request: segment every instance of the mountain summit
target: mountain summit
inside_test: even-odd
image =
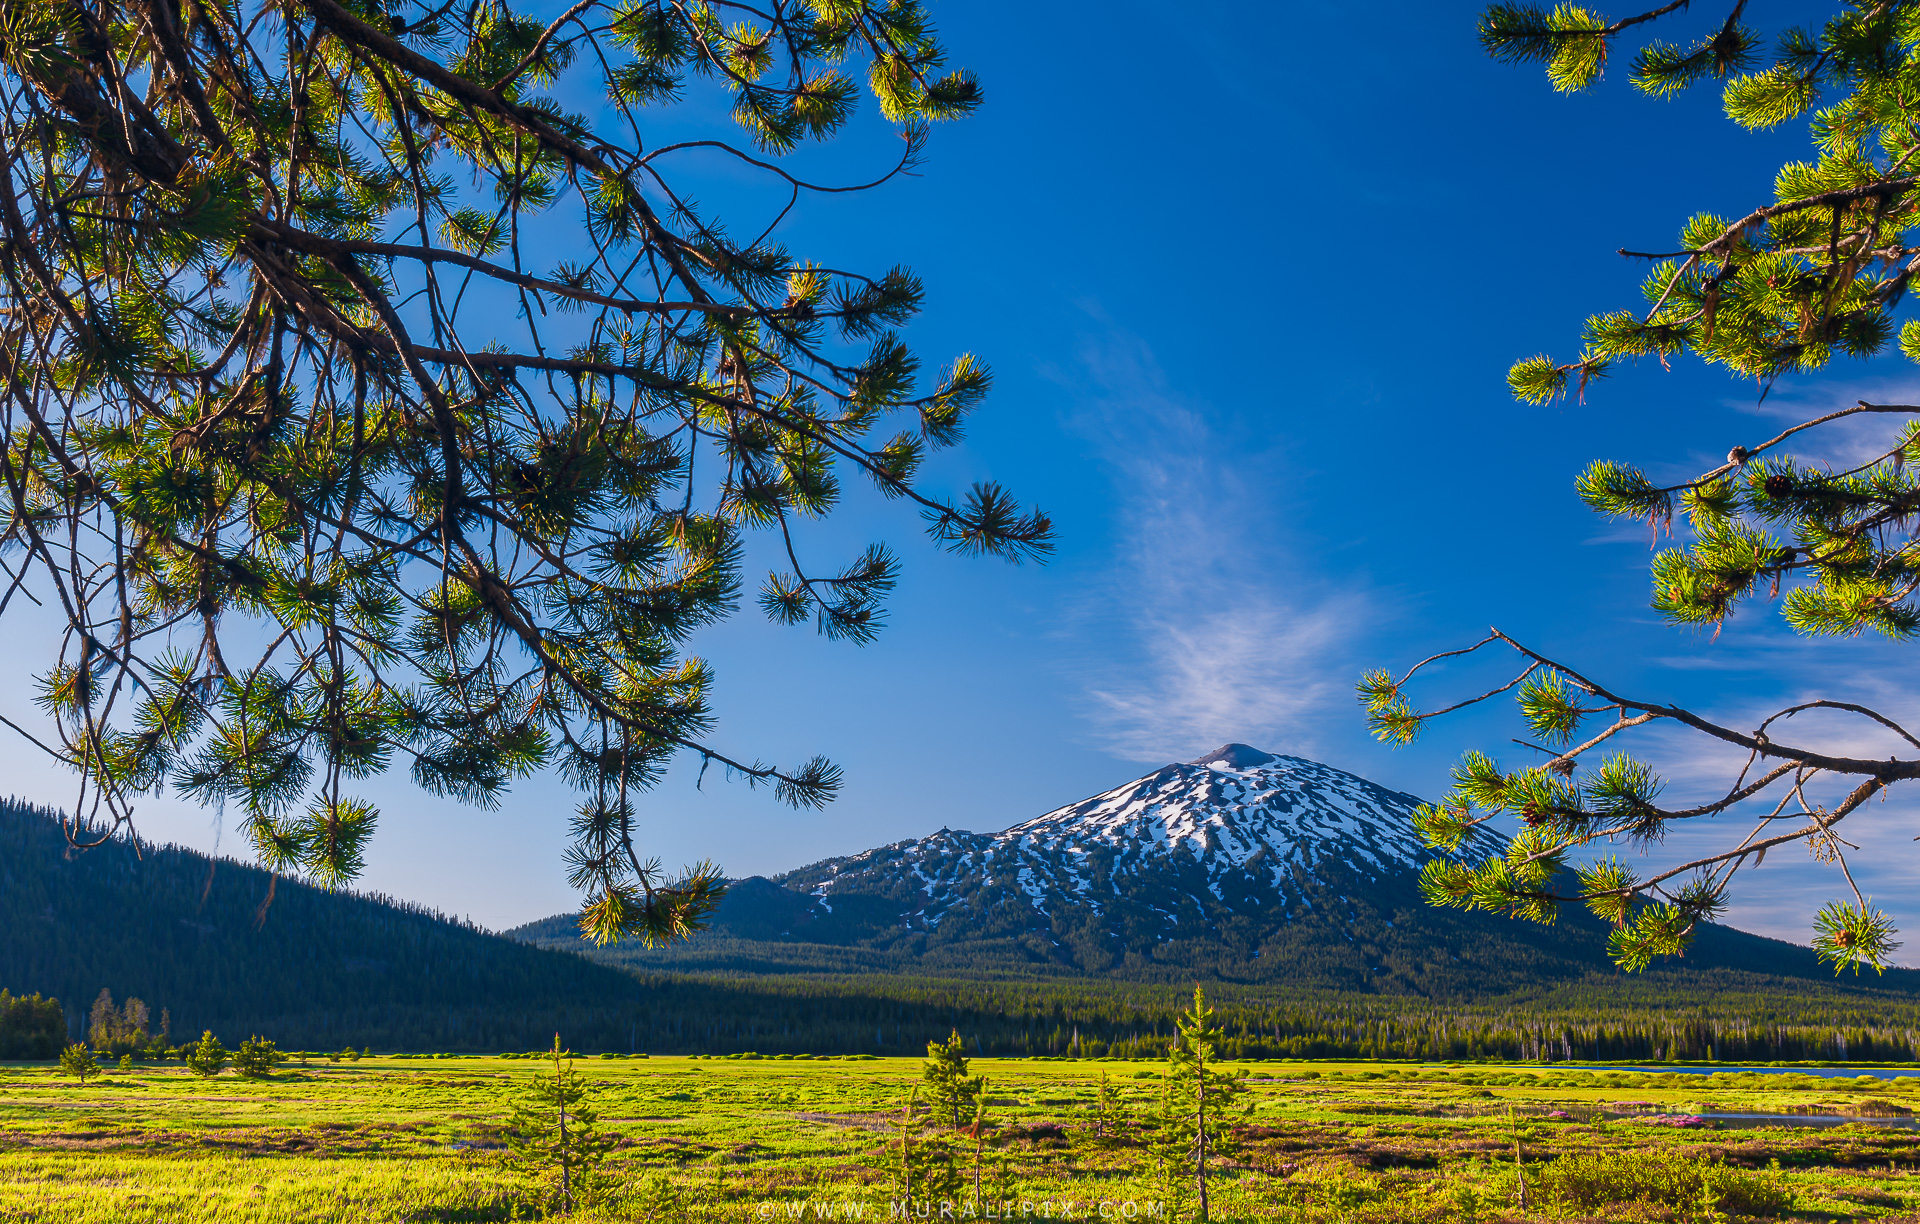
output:
[[[1601,924],[1573,909],[1551,928],[1426,906],[1417,890],[1418,871],[1432,856],[1408,818],[1421,800],[1320,762],[1232,743],[1191,762],[1170,764],[1116,788],[993,833],[950,830],[732,885],[711,932],[667,950],[614,949],[591,954],[634,966],[744,972],[871,971],[941,974],[1083,974],[1151,980],[1283,981],[1292,985],[1445,994],[1481,994],[1610,972]],[[1721,966],[1800,976],[1822,974],[1809,950],[1719,927],[1705,932],[1687,959],[1689,969]],[[515,933],[548,946],[580,947],[573,916],[555,916]],[[1498,846],[1492,834],[1481,833],[1469,853]]]
[[[1086,909],[1121,937],[1257,909],[1293,911],[1305,903],[1309,883],[1335,873],[1375,880],[1417,869],[1430,856],[1407,819],[1420,800],[1318,762],[1268,753],[1234,742],[1191,763],[1168,765],[1134,781],[993,834],[947,831],[806,867],[778,878],[778,884],[807,892],[830,914],[835,896],[894,892],[895,881],[914,880],[914,908],[900,917],[907,926],[933,930],[950,919],[1030,910],[1035,929],[1050,926],[1054,913]]]

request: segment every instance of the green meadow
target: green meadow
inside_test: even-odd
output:
[[[1790,1075],[1584,1072],[1542,1066],[1240,1062],[1252,1108],[1233,1123],[1237,1149],[1218,1165],[1213,1218],[1284,1221],[1914,1219],[1920,1200],[1920,1133],[1876,1121],[1920,1110],[1920,1080]],[[542,1064],[522,1057],[297,1058],[268,1080],[204,1079],[172,1064],[111,1071],[83,1086],[41,1063],[0,1066],[0,1219],[10,1224],[195,1224],[240,1221],[382,1224],[528,1219],[539,1215],[527,1181],[510,1166],[501,1142],[512,1095]],[[920,1144],[940,1130],[923,1110],[903,1129],[904,1106],[920,1075],[918,1059],[589,1056],[575,1064],[591,1077],[603,1128],[616,1134],[611,1197],[576,1220],[897,1219],[901,1134]],[[973,1067],[987,1076],[986,1135],[956,1144],[965,1189],[959,1200],[912,1208],[936,1218],[1156,1219],[1161,1201],[1156,1160],[1139,1141],[1159,1091],[1159,1066],[1135,1061],[981,1059]],[[1849,1120],[1831,1127],[1687,1128],[1672,1118],[1706,1113],[1829,1115]],[[1095,1107],[1104,1075],[1111,1104],[1103,1118]]]

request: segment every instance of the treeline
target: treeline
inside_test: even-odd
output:
[[[322,1008],[307,1016],[263,1016],[216,1031],[232,1037],[268,1030],[295,1047],[498,1052],[536,1048],[558,1028],[578,1050],[666,1053],[821,1053],[920,1054],[928,1040],[956,1028],[977,1054],[1009,1056],[1163,1058],[1184,994],[1159,986],[857,978],[708,978],[660,976],[635,980],[633,996],[617,1004],[574,999],[540,1007]],[[1641,991],[1627,1001],[1582,1002],[1586,987],[1469,1007],[1363,995],[1273,999],[1270,992],[1222,984],[1209,989],[1223,1028],[1222,1049],[1232,1057],[1613,1062],[1842,1060],[1884,1062],[1920,1059],[1920,1002],[1894,997],[1790,998],[1741,990],[1718,975],[1702,974],[1683,992]],[[0,994],[0,1043],[38,1016],[34,1046],[0,1045],[0,1057],[49,1058],[67,1038],[57,1003]],[[165,1036],[124,1027],[138,1000],[114,1009],[109,1000],[94,1012],[119,1017],[120,1030],[92,1024],[89,1045],[106,1052],[158,1058]]]
[[[57,1000],[36,994],[16,997],[4,988],[0,988],[0,1060],[23,1060],[53,1058],[67,1042],[67,1026],[63,1010]]]
[[[1741,989],[1737,974],[1706,974],[1670,981],[1663,998],[1636,998],[1631,1005],[1593,1005],[1542,994],[1461,1006],[1408,998],[1342,995],[1276,998],[1273,989],[1209,985],[1209,996],[1221,1014],[1224,1050],[1235,1057],[1594,1061],[1782,1061],[1815,1060],[1906,1061],[1920,1057],[1920,1002],[1900,996],[1792,998]],[[987,982],[900,978],[786,978],[649,978],[645,1001],[624,1033],[585,1021],[568,1039],[601,1048],[668,1053],[919,1053],[928,1039],[958,1028],[972,1050],[988,1055],[1162,1058],[1186,993],[1178,988],[1123,984]]]

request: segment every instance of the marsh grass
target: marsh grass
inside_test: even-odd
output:
[[[1865,1113],[1917,1108],[1915,1081],[1585,1072],[1541,1068],[1277,1063],[1240,1064],[1255,1107],[1214,1190],[1215,1219],[1315,1224],[1369,1224],[1627,1219],[1672,1221],[1910,1219],[1920,1200],[1920,1134],[1855,1123],[1819,1130],[1683,1131],[1618,1116],[1624,1102],[1669,1115],[1708,1100],[1733,1112]],[[110,1070],[82,1086],[47,1065],[0,1065],[0,1223],[18,1224],[445,1224],[537,1218],[535,1188],[507,1164],[504,1133],[512,1094],[537,1066],[524,1058],[364,1058],[357,1062],[312,1061],[258,1080],[199,1077],[176,1066]],[[613,1148],[607,1163],[615,1193],[581,1224],[706,1224],[710,1221],[889,1219],[901,1102],[921,1073],[918,1059],[696,1059],[659,1057],[582,1060]],[[983,1149],[983,1214],[1094,1221],[1155,1218],[1152,1158],[1137,1127],[1099,1135],[1096,1114],[1104,1071],[1110,1109],[1135,1120],[1150,1113],[1159,1085],[1144,1063],[976,1059],[974,1069],[989,1076],[993,1130]],[[1512,1151],[1517,1130],[1531,1183],[1530,1210],[1521,1211]],[[970,1167],[955,1218],[964,1218],[972,1198]]]

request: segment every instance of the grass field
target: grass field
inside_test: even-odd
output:
[[[1552,1068],[1259,1062],[1243,1064],[1253,1104],[1217,1182],[1214,1218],[1306,1221],[1912,1219],[1920,1205],[1920,1133],[1859,1121],[1832,1128],[1689,1129],[1670,1115],[1723,1112],[1901,1116],[1920,1108],[1920,1080],[1582,1072]],[[176,1066],[113,1071],[83,1087],[41,1064],[0,1066],[0,1221],[57,1224],[195,1224],[238,1220],[372,1224],[510,1220],[538,1214],[499,1146],[512,1088],[540,1065],[520,1058],[368,1058],[360,1062],[294,1061],[270,1080],[202,1079]],[[886,1219],[895,1200],[901,1108],[920,1068],[917,1059],[583,1058],[605,1126],[622,1137],[613,1159],[617,1197],[581,1220]],[[1130,1062],[975,1059],[988,1078],[990,1138],[983,1147],[981,1216],[1089,1219],[1154,1218],[1160,1195],[1153,1161],[1136,1137],[1158,1094],[1157,1065]],[[1131,1120],[1106,1144],[1093,1135],[1091,1108],[1103,1073]],[[970,1187],[953,1214],[972,1212],[972,1145],[962,1164]]]

